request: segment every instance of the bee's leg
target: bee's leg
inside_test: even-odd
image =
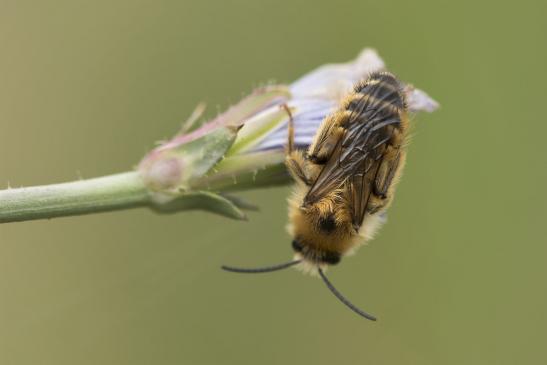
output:
[[[307,185],[311,185],[310,179],[306,173],[306,166],[307,162],[303,155],[302,151],[298,150],[295,150],[294,135],[294,123],[292,115],[287,105],[283,103],[283,106],[287,112],[289,117],[288,126],[288,137],[286,149],[286,159],[285,163],[287,168],[294,179]]]
[[[288,105],[284,103],[281,107],[283,107],[287,113],[289,118],[288,123],[288,139],[286,149],[286,155],[290,155],[294,150],[294,122],[292,114]]]
[[[341,117],[336,114],[323,121],[312,144],[311,144],[307,158],[312,163],[320,165],[324,165],[332,153],[337,143],[344,133],[344,129],[339,125],[338,121]]]
[[[400,155],[400,151],[397,151],[397,153],[393,159],[383,161],[380,167],[373,185],[374,193],[377,196],[383,199],[385,199],[388,191],[399,168]]]
[[[374,214],[387,208],[391,203],[393,196],[393,189],[398,180],[402,168],[405,160],[405,154],[398,149],[392,149],[388,154],[392,158],[385,159],[380,166],[375,180],[372,184],[372,190],[373,194],[371,195],[367,209],[370,214]]]
[[[305,185],[311,186],[311,179],[307,176],[306,172],[306,168],[307,162],[303,155],[302,151],[295,150],[286,156],[286,160],[285,163],[288,170],[294,179],[305,184]]]

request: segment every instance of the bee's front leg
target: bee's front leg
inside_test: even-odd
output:
[[[314,177],[313,168],[311,168],[309,161],[304,156],[303,151],[295,149],[294,140],[294,121],[290,110],[286,104],[282,104],[289,116],[287,139],[287,145],[285,149],[286,156],[285,159],[285,164],[291,175],[295,180],[309,186],[311,186]]]
[[[307,169],[306,169],[308,162],[304,157],[302,151],[295,150],[286,156],[285,163],[288,170],[292,177],[296,180],[310,187],[312,182],[310,177],[306,173]]]
[[[294,123],[292,115],[290,110],[286,104],[283,104],[283,106],[287,112],[289,117],[288,126],[288,138],[286,148],[286,156],[285,163],[288,170],[292,177],[296,180],[307,185],[311,185],[311,181],[310,177],[306,174],[307,168],[307,162],[303,155],[302,150],[295,150],[294,135]]]

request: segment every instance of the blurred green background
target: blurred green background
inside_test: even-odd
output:
[[[547,185],[545,96],[547,53],[546,2],[527,0],[516,2],[484,1],[223,1],[0,1],[0,185],[13,187],[52,183],[116,173],[133,167],[155,141],[171,136],[200,100],[208,103],[211,116],[265,81],[290,82],[320,64],[351,60],[364,46],[376,47],[393,72],[427,91],[443,105],[437,113],[417,117],[406,171],[386,226],[371,244],[330,272],[331,279],[351,300],[379,317],[377,324],[363,320],[339,304],[319,281],[290,270],[265,276],[239,276],[219,271],[221,263],[251,266],[281,262],[291,256],[290,239],[285,232],[287,187],[243,193],[262,207],[246,224],[198,212],[166,216],[139,210],[0,226],[0,364],[387,364],[538,364],[547,362],[547,247],[546,243]]]

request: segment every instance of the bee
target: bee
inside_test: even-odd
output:
[[[325,269],[340,262],[341,258],[352,253],[365,241],[371,239],[384,220],[385,212],[393,200],[394,192],[406,159],[406,148],[409,125],[407,106],[401,84],[395,76],[387,72],[378,72],[370,75],[365,81],[358,83],[342,101],[338,110],[324,119],[312,143],[306,151],[295,149],[292,117],[289,118],[288,139],[285,165],[296,182],[293,194],[289,201],[289,232],[293,238],[294,259],[290,262],[268,267],[250,269],[222,266],[224,270],[235,272],[256,273],[276,271],[297,265],[306,271],[319,275],[333,294],[354,312],[370,320],[377,319],[360,309],[347,300],[332,284],[325,275]]]

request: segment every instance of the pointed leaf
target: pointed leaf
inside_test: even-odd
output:
[[[233,203],[239,208],[244,210],[255,211],[259,211],[260,209],[258,206],[252,203],[241,197],[229,194],[222,194],[222,196],[229,200]]]
[[[174,213],[186,210],[202,210],[210,212],[234,219],[239,220],[247,220],[247,217],[244,212],[237,207],[232,201],[220,195],[206,191],[195,191],[184,193],[172,200],[152,206],[154,210],[160,213]]]

